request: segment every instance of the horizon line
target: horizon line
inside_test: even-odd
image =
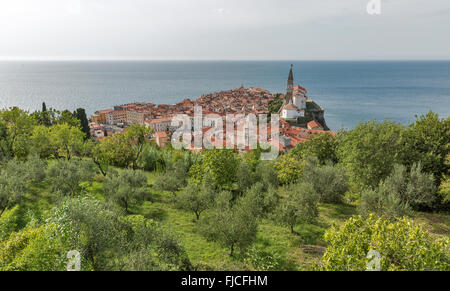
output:
[[[384,58],[376,59],[179,59],[175,58],[169,59],[133,58],[4,58],[0,57],[1,62],[49,62],[111,62],[118,61],[116,62],[137,61],[135,62],[144,61],[151,61],[158,62],[170,61],[177,62],[175,61],[210,62],[214,61],[221,62],[236,62],[240,61],[255,62],[271,62],[275,61],[286,62],[309,62],[307,61],[316,62],[324,61],[345,62],[383,62],[396,61],[400,62],[423,61],[450,61],[450,58],[434,59],[400,59],[402,58],[396,59],[391,58],[383,59]]]

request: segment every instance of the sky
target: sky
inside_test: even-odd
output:
[[[450,0],[381,0],[381,15],[368,15],[366,7],[370,0],[141,0],[0,0],[0,59],[13,60],[17,59],[46,60],[145,59],[156,60],[423,60],[450,59]]]

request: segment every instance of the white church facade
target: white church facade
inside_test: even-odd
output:
[[[299,117],[305,117],[306,104],[307,100],[306,93],[306,89],[300,86],[293,86],[294,81],[293,77],[292,64],[291,67],[287,84],[287,91],[284,103],[281,109],[281,118],[286,119],[293,119]]]

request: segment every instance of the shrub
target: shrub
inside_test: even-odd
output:
[[[277,171],[278,176],[278,180],[282,185],[288,184],[292,184],[298,182],[303,174],[305,163],[297,158],[289,155],[281,155],[277,160],[274,165],[274,166]]]
[[[298,223],[309,223],[314,221],[318,216],[318,196],[311,184],[307,183],[302,183],[289,186],[284,189],[285,197],[281,201],[275,212],[275,218],[280,224],[288,226],[293,234],[294,232],[294,226]]]
[[[421,226],[415,224],[411,219],[407,218],[394,222],[374,215],[370,215],[366,218],[359,216],[352,217],[340,227],[334,226],[326,232],[324,237],[328,245],[327,249],[318,268],[322,270],[336,271],[365,270],[369,261],[368,252],[372,250],[379,252],[381,256],[380,264],[381,270],[406,270],[410,271],[429,270],[450,270],[450,260],[449,253],[450,241],[449,237],[438,239],[432,236]]]
[[[405,215],[411,215],[413,211],[425,206],[430,206],[436,197],[436,189],[432,174],[421,173],[421,165],[414,165],[408,174],[406,167],[401,165],[395,165],[392,173],[385,181],[381,182],[379,187],[375,190],[368,189],[363,191],[361,195],[359,207],[360,213],[366,215],[372,212],[390,217],[401,217]]]
[[[283,258],[278,252],[272,251],[263,250],[255,247],[251,247],[246,252],[244,261],[249,264],[257,271],[272,271],[279,270],[283,263]]]
[[[124,209],[128,214],[130,206],[137,205],[142,203],[144,199],[145,193],[146,195],[147,179],[144,173],[140,171],[128,170],[117,171],[113,171],[108,175],[106,177],[104,181],[104,189],[105,195],[109,200],[114,202]]]
[[[178,208],[183,209],[194,212],[197,220],[199,220],[201,213],[213,206],[215,195],[214,189],[211,187],[212,185],[206,181],[202,185],[198,185],[193,183],[188,184],[181,192],[176,198],[176,204]]]
[[[273,163],[269,161],[262,161],[256,166],[255,175],[256,181],[260,181],[264,184],[266,188],[271,187],[269,186],[277,187],[279,182],[278,179],[278,175]]]
[[[407,151],[405,147],[405,141],[406,129],[403,125],[388,121],[381,123],[375,121],[371,121],[366,123],[361,123],[351,130],[340,135],[337,147],[337,157],[339,161],[345,168],[352,182],[359,186],[362,189],[366,187],[370,187],[374,188],[391,173],[395,164],[402,162]]]
[[[16,233],[12,233],[8,240],[0,244],[0,270],[7,271],[64,271],[67,248],[64,246],[60,236],[57,231],[57,225],[51,223],[35,228],[30,225]]]
[[[348,178],[343,168],[336,167],[331,164],[327,164],[324,166],[319,166],[313,162],[308,164],[305,168],[303,180],[310,183],[314,186],[315,191],[318,193],[320,202],[331,203],[338,203],[342,202],[344,195],[349,189]]]
[[[19,222],[20,216],[19,218],[20,213],[19,206],[17,205],[10,210],[6,210],[0,217],[0,241],[8,239],[11,233],[18,230]]]
[[[94,169],[94,165],[90,162],[79,160],[72,159],[74,160],[59,160],[54,163],[50,164],[47,170],[47,179],[51,182],[51,186],[50,190],[54,193],[59,193],[65,196],[74,196],[79,194],[82,190],[81,182],[91,182],[93,176],[95,172]]]
[[[231,192],[222,192],[216,199],[216,207],[213,209],[202,218],[200,222],[200,228],[201,232],[208,240],[215,241],[224,246],[229,248],[230,252],[230,256],[233,256],[236,248],[237,248],[244,252],[253,242],[255,240],[258,226],[258,221],[255,215],[251,204],[242,197],[237,199],[236,203],[231,203],[232,197]]]

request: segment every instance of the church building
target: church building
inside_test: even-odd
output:
[[[291,66],[287,83],[287,90],[284,103],[281,109],[281,118],[286,119],[294,119],[298,117],[304,117],[306,108],[306,89],[300,86],[294,86],[293,69],[293,64]]]

